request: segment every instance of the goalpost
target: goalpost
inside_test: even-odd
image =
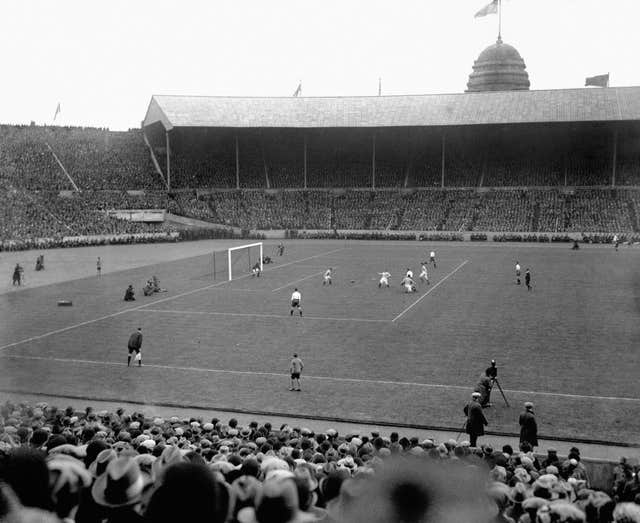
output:
[[[230,248],[225,251],[213,253],[213,275],[214,279],[226,279],[230,281],[234,278],[251,273],[253,266],[258,262],[261,272],[263,269],[263,242],[259,242]]]

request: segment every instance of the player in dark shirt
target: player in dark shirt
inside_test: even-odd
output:
[[[530,270],[531,269],[527,268],[525,274],[525,283],[528,290],[529,291],[533,290],[532,289],[531,282],[531,277]]]
[[[14,286],[16,285],[20,286],[22,282],[22,278],[23,268],[18,264],[17,263],[14,269],[12,281]]]

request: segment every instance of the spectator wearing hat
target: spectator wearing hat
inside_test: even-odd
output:
[[[135,510],[135,506],[140,502],[144,486],[143,478],[138,464],[132,457],[118,457],[109,463],[104,473],[97,478],[91,490],[94,501],[105,509],[105,521],[109,523],[134,523],[143,522],[144,518]]]
[[[481,393],[477,392],[472,392],[472,400],[464,408],[464,413],[467,417],[465,425],[465,432],[469,434],[471,447],[476,447],[477,439],[480,436],[484,435],[484,426],[489,425],[482,411],[482,407],[480,404]]]
[[[146,521],[154,523],[172,522],[182,521],[225,522],[229,506],[229,493],[223,485],[217,481],[212,471],[205,464],[182,462],[174,464],[167,468],[162,484],[153,494],[146,512]]]
[[[520,443],[526,442],[530,444],[532,449],[538,446],[537,431],[537,424],[534,412],[533,411],[534,405],[530,402],[525,402],[524,406],[526,411],[519,416],[520,434]]]
[[[547,451],[547,457],[543,460],[541,464],[542,468],[546,468],[550,466],[554,466],[559,468],[561,466],[561,462],[557,454],[557,450],[554,448],[548,448]]]

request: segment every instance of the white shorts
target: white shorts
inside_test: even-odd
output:
[[[379,284],[382,285],[389,285],[388,280],[388,279],[383,277],[383,278],[380,279]]]

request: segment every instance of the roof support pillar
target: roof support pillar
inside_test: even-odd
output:
[[[167,187],[169,191],[171,188],[171,177],[170,154],[170,142],[169,131],[167,130],[165,131],[166,143],[166,158],[167,180]]]
[[[612,165],[612,173],[611,184],[614,188],[616,184],[616,175],[617,153],[618,132],[616,128],[613,132],[613,142]]]
[[[441,187],[444,188],[445,184],[445,156],[446,136],[443,130],[441,141]]]
[[[235,136],[235,152],[236,174],[236,189],[240,189],[240,170],[239,149],[239,143],[237,133]]]
[[[372,189],[375,189],[376,167],[376,137],[375,130],[372,136]]]
[[[305,132],[303,139],[303,165],[304,185],[304,189],[307,189],[307,135]]]

